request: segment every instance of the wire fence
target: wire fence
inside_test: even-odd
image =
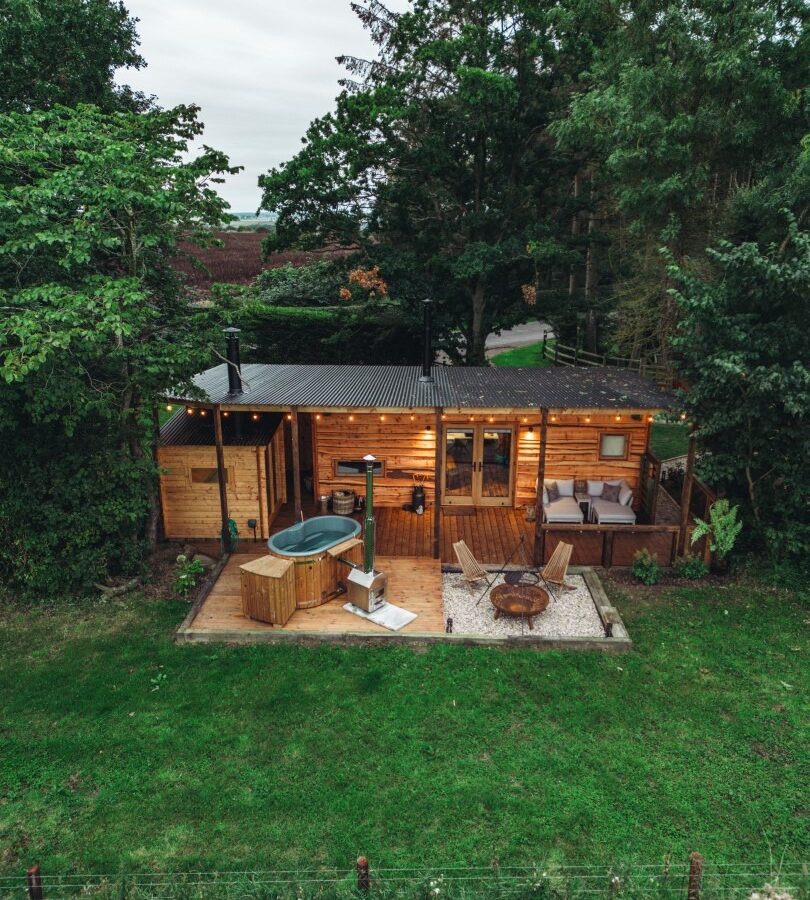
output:
[[[24,900],[52,900],[56,898],[83,897],[137,900],[144,898],[268,898],[358,900],[365,898],[416,898],[420,900],[463,900],[467,898],[539,898],[543,900],[565,900],[596,895],[625,900],[671,900],[703,900],[749,898],[756,900],[808,900],[808,865],[765,862],[705,863],[699,854],[692,854],[688,861],[648,863],[629,866],[584,865],[501,865],[495,860],[480,866],[432,866],[398,867],[373,866],[362,856],[353,867],[269,870],[85,873],[48,873],[35,866],[18,875],[0,876],[0,897]]]

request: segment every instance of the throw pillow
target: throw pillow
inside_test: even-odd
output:
[[[605,483],[603,487],[601,498],[604,500],[610,502],[618,502],[620,487],[619,485],[613,485]]]
[[[559,499],[560,493],[556,481],[547,484],[546,489],[548,495],[549,503],[554,502]]]
[[[632,490],[625,484],[623,483],[620,489],[619,499],[619,503],[625,506],[627,506],[631,503],[633,496]]]

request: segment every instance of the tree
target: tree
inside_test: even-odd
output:
[[[310,124],[302,150],[291,160],[260,178],[264,208],[277,213],[276,232],[267,242],[268,249],[317,247],[332,242],[361,247],[392,284],[392,295],[402,297],[391,272],[406,264],[421,275],[409,285],[414,294],[401,298],[412,305],[427,291],[438,299],[437,322],[446,335],[456,327],[464,337],[461,353],[467,363],[482,364],[487,332],[526,319],[539,288],[553,293],[579,251],[569,247],[568,187],[581,161],[559,153],[547,131],[589,49],[585,36],[596,14],[573,2],[565,11],[520,0],[415,0],[412,11],[397,16],[375,0],[353,5],[379,50],[376,60],[342,59],[354,80],[345,82],[334,111]],[[459,356],[459,348],[450,341],[446,349]]]
[[[156,470],[149,453],[157,397],[171,386],[182,383],[208,363],[215,312],[191,308],[170,262],[180,240],[211,241],[210,228],[220,223],[227,205],[214,191],[223,174],[233,171],[224,155],[206,147],[198,158],[184,162],[188,143],[202,132],[194,106],[146,113],[106,113],[91,105],[76,107],[0,115],[0,376],[6,384],[0,399],[0,430],[11,460],[0,493],[0,566],[14,582],[26,577],[30,584],[45,590],[59,570],[62,583],[79,584],[102,578],[111,559],[133,561],[139,539],[155,536],[157,517]],[[36,548],[43,518],[60,509],[60,521],[52,522],[51,546],[37,569]],[[53,498],[32,509],[29,500],[43,490]],[[114,491],[119,489],[126,502],[116,505]],[[97,485],[92,466],[101,467],[101,481]],[[34,568],[25,575],[22,570],[27,559]],[[59,468],[64,458],[73,469]]]
[[[106,109],[145,104],[145,98],[113,84],[113,74],[120,67],[140,68],[145,64],[137,49],[136,19],[131,18],[121,0],[0,0],[0,111],[22,111],[61,104],[92,103]]]
[[[701,459],[702,474],[741,505],[755,539],[776,554],[810,555],[810,523],[806,517],[810,495],[807,461],[810,456],[810,341],[807,330],[807,304],[810,293],[810,232],[806,229],[810,207],[810,140],[806,140],[787,177],[775,178],[757,188],[741,193],[734,205],[735,229],[745,237],[737,242],[723,241],[708,254],[715,270],[708,279],[673,265],[669,270],[678,287],[673,293],[682,317],[674,343],[680,370],[690,383],[684,402],[698,426],[697,437],[705,452]]]
[[[636,355],[669,356],[669,341],[679,314],[671,299],[665,261],[658,251],[663,244],[678,263],[706,275],[711,268],[703,252],[726,234],[727,220],[737,194],[771,178],[791,162],[796,147],[807,126],[808,7],[803,1],[718,3],[713,0],[684,0],[664,5],[648,0],[627,6],[613,5],[615,25],[595,52],[581,89],[572,98],[569,114],[551,127],[563,144],[595,159],[608,202],[604,217],[610,218],[619,316],[617,334],[623,349]]]

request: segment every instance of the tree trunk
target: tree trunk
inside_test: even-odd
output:
[[[577,290],[577,280],[576,267],[572,263],[569,273],[569,281],[568,292],[569,298],[573,298]],[[576,239],[579,234],[579,223],[580,219],[578,205],[572,217],[571,226],[571,233],[572,239]],[[573,196],[575,201],[578,201],[580,193],[581,177],[578,173],[574,178],[573,185]]]
[[[485,298],[484,282],[483,277],[479,277],[476,282],[472,294],[472,339],[468,347],[467,360],[467,365],[486,365],[484,322]]]
[[[150,506],[146,530],[146,535],[149,545],[154,549],[160,537],[162,520],[162,513],[160,504],[158,475],[156,475],[150,480],[148,497]],[[157,406],[153,404],[152,409],[152,421],[151,454],[156,471],[158,467],[159,421]]]

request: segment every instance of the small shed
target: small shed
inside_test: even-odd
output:
[[[161,469],[160,490],[165,536],[170,539],[218,539],[222,530],[214,416],[205,410],[190,412],[182,406],[161,428],[158,462]],[[229,516],[236,524],[240,534],[247,537],[269,538],[272,523],[279,509],[287,500],[287,471],[281,413],[254,414],[237,411],[222,413],[222,446]]]

